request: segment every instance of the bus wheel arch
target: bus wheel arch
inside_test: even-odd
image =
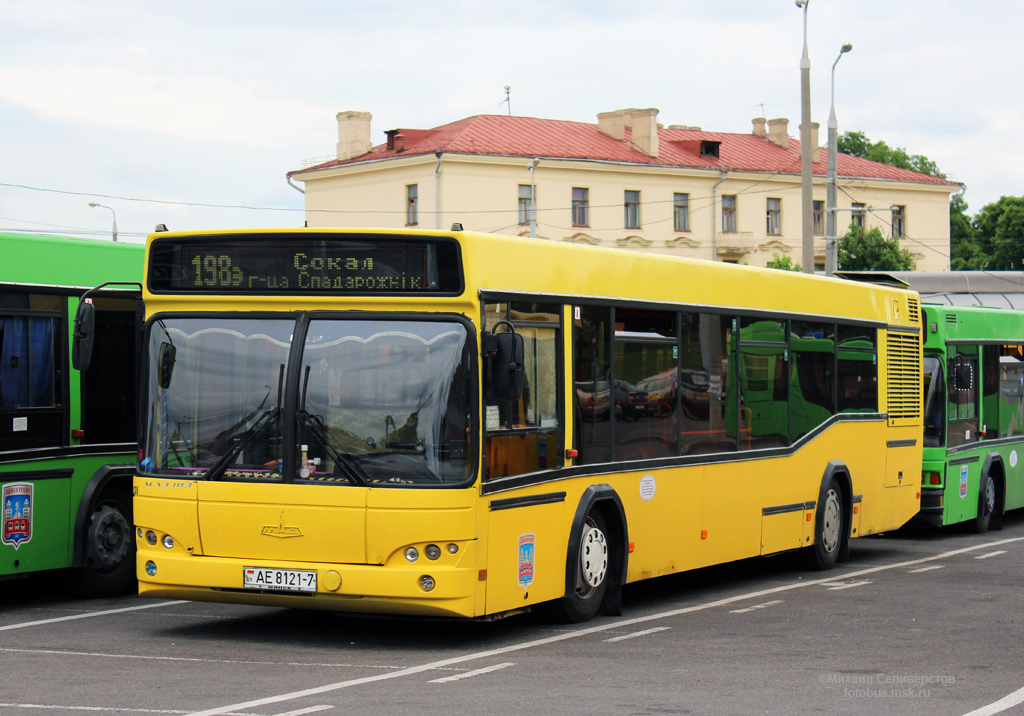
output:
[[[554,614],[559,620],[577,623],[589,620],[599,613],[617,616],[621,613],[621,590],[626,578],[628,553],[627,528],[624,508],[617,493],[607,484],[589,486],[584,492],[576,509],[570,531],[566,558],[565,595],[552,604]],[[601,559],[607,560],[602,569]]]
[[[135,589],[135,550],[131,484],[133,465],[106,465],[92,477],[83,494],[76,519],[73,569],[74,577],[69,587],[76,595],[88,597],[108,597],[128,593]]]
[[[1005,474],[1001,456],[997,453],[993,452],[986,455],[980,475],[978,502],[978,511],[974,521],[974,528],[979,533],[984,533],[991,529],[1001,529],[1005,495]]]
[[[807,562],[810,568],[822,571],[830,569],[836,562],[849,560],[849,543],[852,514],[852,483],[847,466],[839,461],[831,461],[826,468],[821,481],[815,513],[815,524],[813,542],[805,551]]]

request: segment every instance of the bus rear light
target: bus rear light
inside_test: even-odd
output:
[[[941,486],[941,475],[937,472],[932,471],[922,472],[922,484],[934,486]]]

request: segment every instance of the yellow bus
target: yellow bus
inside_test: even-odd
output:
[[[158,233],[148,237],[139,464],[133,487],[140,593],[145,596],[344,611],[477,618],[511,614],[543,604],[571,622],[619,612],[623,584],[759,555],[802,549],[812,567],[825,570],[847,555],[849,539],[899,528],[920,509],[922,326],[918,296],[910,291],[788,272],[469,232],[456,225],[451,231],[300,229]],[[656,408],[641,387],[669,373],[677,389],[658,392]]]

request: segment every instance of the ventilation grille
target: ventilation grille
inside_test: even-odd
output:
[[[888,400],[887,410],[890,421],[894,419],[919,419],[921,415],[921,355],[918,334],[888,333],[886,337]]]
[[[920,324],[921,319],[920,310],[920,302],[918,298],[914,296],[908,297],[908,313],[910,321],[915,324]]]
[[[957,315],[954,313],[945,313],[945,319],[946,323],[955,325],[957,322]]]

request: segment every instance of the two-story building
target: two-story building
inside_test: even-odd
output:
[[[751,134],[707,132],[695,127],[659,124],[657,109],[628,109],[599,114],[597,124],[500,115],[474,116],[431,129],[395,129],[387,131],[385,143],[372,145],[369,112],[339,112],[337,153],[330,158],[312,161],[287,177],[305,184],[307,226],[344,226],[447,228],[455,221],[472,230],[599,245],[763,266],[775,253],[801,260],[800,142],[789,138],[787,119],[754,119]],[[949,270],[949,195],[961,186],[954,182],[842,154],[838,158],[837,226],[840,237],[851,223],[880,228],[886,237],[897,236],[922,270]],[[825,234],[826,150],[819,146],[817,124],[812,127],[814,167],[813,201],[816,266],[824,267]]]

